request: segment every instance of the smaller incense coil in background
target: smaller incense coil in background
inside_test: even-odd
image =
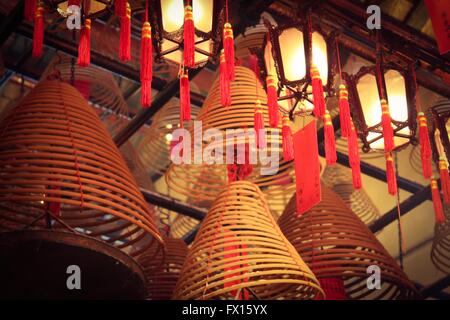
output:
[[[417,290],[387,251],[368,228],[334,191],[322,184],[322,199],[320,203],[307,212],[299,216],[296,212],[296,198],[295,193],[278,222],[282,231],[321,282],[334,282],[341,285],[341,293],[348,299],[412,299],[418,297]],[[376,266],[380,269],[381,289],[368,289],[367,280],[369,275],[367,271],[370,266]],[[325,294],[328,293],[324,286]]]
[[[139,155],[140,160],[151,174],[164,174],[170,163],[170,146],[172,138],[172,132],[179,127],[180,119],[180,104],[178,99],[172,99],[160,110],[156,113],[152,119],[152,123],[146,131],[137,148],[140,150]],[[192,120],[195,120],[200,108],[191,104],[191,116]]]
[[[444,212],[445,218],[445,222],[441,224],[437,223],[435,226],[435,234],[431,250],[431,259],[434,265],[441,271],[445,273],[450,274],[450,207],[446,207]]]
[[[175,286],[180,275],[181,269],[188,253],[188,249],[186,244],[182,239],[164,238],[165,247],[164,262],[161,266],[155,265],[155,260],[151,255],[142,257],[139,262],[143,266],[147,279],[147,299],[152,300],[169,300],[173,294]]]
[[[380,215],[379,211],[374,204],[363,188],[356,190],[353,186],[351,173],[350,169],[337,165],[332,166],[326,166],[326,167],[322,175],[322,182],[336,192],[352,211],[357,214],[360,219],[367,225],[378,219]]]
[[[220,193],[206,216],[194,241],[182,269],[181,274],[174,293],[174,299],[312,299],[323,294],[317,280],[298,254],[282,234],[269,210],[263,194],[255,184],[247,181],[236,181],[229,184],[228,189]]]

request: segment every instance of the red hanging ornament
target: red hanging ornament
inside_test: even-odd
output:
[[[122,17],[126,15],[127,1],[128,0],[115,0],[114,7],[114,12],[116,16],[121,17]]]
[[[91,20],[89,19],[85,19],[84,25],[81,30],[80,33],[80,37],[78,49],[78,58],[77,62],[79,66],[84,67],[89,66],[90,62],[90,52],[91,24]]]
[[[385,152],[391,152],[394,148],[394,136],[393,129],[391,125],[391,118],[389,110],[389,107],[386,100],[385,99],[381,99],[380,104],[381,102],[382,116],[382,127],[384,142],[384,148]]]
[[[344,281],[339,277],[327,277],[325,278],[319,278],[320,285],[323,290],[325,294],[325,299],[323,300],[346,300],[348,299],[345,288],[344,283]]]
[[[430,186],[431,188],[432,197],[435,214],[435,222],[441,224],[445,222],[445,218],[443,210],[443,206],[441,200],[437,182],[436,180],[432,178]]]
[[[360,161],[358,143],[357,137],[356,130],[352,121],[350,121],[350,130],[347,143],[348,143],[349,164],[352,170],[352,175],[353,185],[355,189],[360,189],[362,186],[360,166]]]
[[[293,142],[292,133],[290,125],[290,121],[288,116],[283,116],[282,123],[282,135],[283,157],[286,162],[287,161],[293,160],[294,156]]]
[[[427,122],[426,118],[423,112],[418,113],[419,135],[420,147],[422,167],[423,174],[424,178],[428,179],[432,176],[431,152],[431,148],[428,131]]]
[[[325,112],[326,106],[324,97],[323,86],[322,81],[320,77],[319,71],[317,67],[313,65],[311,68],[311,72],[312,90],[314,107],[313,112],[316,117],[321,118],[322,118]]]
[[[439,160],[439,167],[441,183],[441,188],[443,193],[444,199],[445,204],[450,204],[450,181],[448,167],[446,160],[442,157],[440,157]]]
[[[232,27],[230,23],[226,22],[224,25],[223,32],[223,46],[225,55],[225,59],[227,64],[227,72],[230,79],[230,80],[234,80],[235,76],[235,58],[234,43],[234,39]]]
[[[120,41],[119,56],[120,60],[126,62],[131,60],[131,8],[128,2],[126,2],[126,6],[125,15],[120,16]]]
[[[184,49],[183,54],[184,52],[184,66],[192,68],[195,66],[195,31],[193,15],[192,7],[188,5],[185,7],[184,18],[184,31],[183,35]]]
[[[142,27],[141,32],[140,64],[141,96],[141,105],[144,107],[149,107],[151,104],[151,94],[152,72],[152,65],[153,59],[152,48],[151,27],[149,22],[145,21]]]
[[[323,122],[324,120],[324,131],[325,149],[326,159],[327,165],[332,165],[336,163],[337,159],[335,141],[335,137],[334,130],[332,122],[331,117],[328,111],[326,111],[324,115]]]
[[[254,118],[254,125],[256,141],[256,145],[258,149],[264,148],[265,144],[266,145],[264,125],[264,121],[262,111],[261,101],[257,100],[255,105]]]
[[[390,153],[386,153],[385,155],[386,161],[386,175],[388,186],[388,190],[389,194],[394,195],[398,194],[397,193],[397,183],[395,174],[394,163],[393,159]]]
[[[25,0],[24,7],[24,19],[28,21],[32,22],[35,16],[36,8],[36,4],[37,0]]]
[[[231,87],[230,78],[227,71],[227,64],[226,62],[224,50],[222,50],[220,56],[220,86],[221,104],[226,107],[229,107],[231,104]]]
[[[186,69],[182,68],[180,76],[180,127],[183,127],[183,121],[187,121],[191,120],[190,103],[190,85],[188,75],[188,73]]]
[[[270,127],[275,128],[279,127],[278,126],[279,121],[278,108],[278,101],[277,90],[274,77],[275,76],[269,75],[266,77],[267,95],[267,99],[269,115],[269,121]]]
[[[348,98],[348,92],[345,85],[341,84],[339,87],[339,108],[340,116],[341,136],[344,137],[348,137],[350,130],[350,121],[351,123],[350,108]]]
[[[41,57],[43,52],[44,25],[44,10],[43,3],[39,2],[36,8],[36,10],[34,16],[34,23],[33,40],[32,57],[37,58]]]

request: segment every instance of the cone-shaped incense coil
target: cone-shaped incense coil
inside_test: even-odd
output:
[[[368,225],[380,217],[380,213],[372,201],[367,194],[364,189],[355,190],[353,186],[351,173],[350,169],[344,167],[339,165],[335,165],[326,167],[322,176],[322,181],[326,186],[331,188],[347,205],[366,225]]]
[[[294,195],[278,221],[280,228],[320,281],[340,281],[346,289],[344,293],[348,299],[408,299],[417,297],[415,289],[404,273],[364,223],[350,210],[339,196],[327,187],[322,184],[322,201],[311,210],[300,216],[296,214],[296,199]],[[374,287],[369,290],[368,283],[375,286],[376,282],[369,279],[375,272],[367,268],[379,268],[380,281],[381,289]]]
[[[435,229],[435,235],[432,246],[431,255],[431,259],[434,265],[440,270],[445,273],[450,274],[450,209],[447,207],[444,212],[446,218],[444,223],[440,224],[436,224]]]
[[[180,104],[178,100],[172,99],[160,110],[155,115],[152,119],[152,124],[139,144],[140,156],[142,163],[148,168],[151,173],[157,173],[163,175],[170,163],[170,148],[172,137],[172,132],[179,127],[180,119]],[[195,120],[200,109],[200,108],[191,104],[191,118]]]
[[[96,238],[120,249],[133,256],[137,256],[156,245],[160,248],[162,241],[155,226],[154,218],[120,153],[97,116],[78,91],[68,84],[58,81],[44,81],[36,86],[19,105],[10,111],[0,124],[0,228],[1,232],[19,230],[25,228],[67,230]]]
[[[278,227],[269,210],[263,194],[256,185],[247,181],[237,181],[230,184],[227,190],[223,191],[218,197],[202,223],[181,272],[174,294],[174,299],[310,299],[323,295],[317,280],[289,242],[285,238]]]
[[[257,162],[254,166],[252,174],[246,180],[253,182],[263,189],[272,209],[277,210],[271,202],[280,203],[279,199],[283,199],[284,194],[293,192],[295,188],[294,166],[292,161],[288,162],[283,160],[281,127],[281,121],[278,128],[270,128],[268,112],[266,103],[267,99],[266,94],[261,84],[250,69],[236,66],[236,79],[231,84],[231,106],[227,108],[221,105],[220,98],[219,77],[214,83],[196,120],[202,122],[202,129],[204,134],[207,129],[219,129],[223,139],[223,152],[220,156],[225,163],[226,159],[225,153],[228,146],[236,145],[236,141],[244,142],[244,138],[231,138],[232,133],[225,134],[227,129],[242,129],[241,133],[248,132],[253,132],[254,124],[255,102],[259,99],[262,103],[262,110],[265,126],[267,145],[266,151],[268,156],[265,164],[261,160],[261,154],[253,146],[252,139],[250,145],[251,152],[254,152]],[[194,151],[191,147],[192,164],[171,165],[166,174],[167,183],[173,190],[188,197],[195,197],[199,199],[212,201],[217,197],[218,193],[226,187],[228,182],[226,164],[198,164],[193,164]],[[261,167],[268,169],[272,165],[273,171],[261,172]],[[278,168],[272,160],[272,155],[277,158]],[[198,186],[207,191],[198,192]],[[192,144],[194,144],[194,133],[192,132]]]
[[[147,276],[147,290],[148,292],[147,299],[154,300],[166,300],[170,299],[180,274],[181,269],[188,253],[188,249],[186,244],[182,239],[164,238],[165,247],[164,262],[162,265],[155,261],[160,261],[161,259],[156,260],[152,258],[152,255],[144,256],[140,261]]]

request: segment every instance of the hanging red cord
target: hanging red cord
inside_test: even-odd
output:
[[[152,46],[151,27],[150,23],[148,21],[148,0],[146,2],[146,3],[143,21],[143,25],[141,31],[141,40],[140,63],[141,97],[141,105],[144,107],[149,107],[151,104],[151,86],[152,82],[153,50]]]

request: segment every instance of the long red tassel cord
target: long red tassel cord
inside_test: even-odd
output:
[[[90,62],[90,53],[91,31],[91,20],[89,19],[85,19],[84,25],[81,30],[80,33],[80,37],[78,49],[78,58],[77,62],[79,66],[84,67],[89,66]]]
[[[283,157],[285,161],[289,161],[294,159],[294,154],[293,143],[292,132],[290,124],[290,121],[288,116],[283,116],[282,123],[282,139],[283,153]]]
[[[258,99],[256,102],[255,106],[254,117],[254,125],[256,141],[256,145],[258,149],[264,148],[266,144],[265,135],[263,114],[262,111],[261,101]]]
[[[388,190],[389,194],[394,195],[398,194],[397,193],[397,184],[394,166],[394,162],[391,154],[386,152],[385,156],[386,160],[386,175],[388,186]]]
[[[350,121],[351,123],[350,108],[348,98],[348,92],[345,85],[341,84],[339,87],[339,106],[340,116],[341,136],[344,137],[348,137],[350,130]]]
[[[190,86],[187,69],[182,68],[180,74],[180,127],[183,127],[183,121],[188,121],[191,119],[190,104]]]
[[[120,39],[119,56],[120,60],[126,62],[131,60],[131,10],[130,6],[128,2],[126,2],[126,7],[125,14],[119,18],[120,20]]]
[[[266,78],[267,95],[267,99],[269,116],[269,123],[270,127],[275,128],[277,128],[279,123],[278,101],[277,90],[274,77],[275,76],[269,75]]]
[[[337,159],[336,149],[335,142],[335,137],[334,130],[332,122],[331,117],[328,111],[326,111],[323,118],[324,126],[324,131],[325,149],[326,159],[327,165],[332,165],[336,163]]]
[[[427,121],[425,116],[423,112],[419,112],[418,115],[419,133],[420,151],[421,155],[422,169],[424,178],[428,179],[431,177],[432,173],[431,155],[432,155],[431,147],[428,130]]]
[[[384,146],[385,152],[391,152],[394,148],[394,139],[393,129],[391,125],[391,118],[389,110],[389,107],[386,100],[385,99],[381,99],[380,104],[381,102],[382,114],[382,127],[384,142]]]
[[[235,60],[234,41],[234,37],[232,28],[231,23],[227,22],[224,24],[223,35],[223,44],[225,56],[225,58],[227,65],[227,71],[228,75],[231,80],[234,80],[235,76]],[[228,12],[228,7],[227,10]]]
[[[224,51],[223,49],[220,54],[220,86],[221,104],[226,107],[229,107],[231,104],[231,82],[227,69],[228,68]]]
[[[352,121],[351,120],[350,126],[350,130],[348,138],[348,146],[349,164],[352,170],[352,175],[353,185],[355,189],[360,189],[362,186],[360,166],[360,161],[358,143],[356,130]]]
[[[311,68],[311,72],[312,90],[314,107],[313,112],[316,117],[321,118],[322,118],[325,113],[326,106],[325,101],[323,89],[322,81],[320,77],[319,70],[313,65]]]
[[[140,66],[141,94],[141,104],[144,108],[151,106],[151,91],[152,77],[153,55],[152,41],[151,30],[151,26],[148,20],[148,1],[146,1],[145,13],[145,17],[143,25],[141,31]]]
[[[441,224],[445,222],[445,218],[443,210],[443,206],[441,200],[437,181],[433,178],[432,177],[430,187],[431,185],[431,189],[433,204],[435,213],[435,217],[436,223],[437,223]]]
[[[115,0],[114,7],[114,11],[115,15],[119,17],[123,17],[125,14],[126,16],[127,0]]]
[[[184,66],[192,68],[195,66],[195,31],[193,15],[192,6],[189,5],[185,7],[184,18],[184,25],[183,36],[184,48],[183,52],[184,56]]]
[[[43,5],[40,1],[36,7],[36,10],[34,16],[34,23],[33,40],[32,57],[37,58],[41,57],[43,52],[44,25],[44,7]]]
[[[440,157],[439,160],[439,168],[441,183],[441,188],[443,193],[444,199],[445,204],[448,205],[450,204],[450,181],[448,167],[446,160],[442,157]]]

